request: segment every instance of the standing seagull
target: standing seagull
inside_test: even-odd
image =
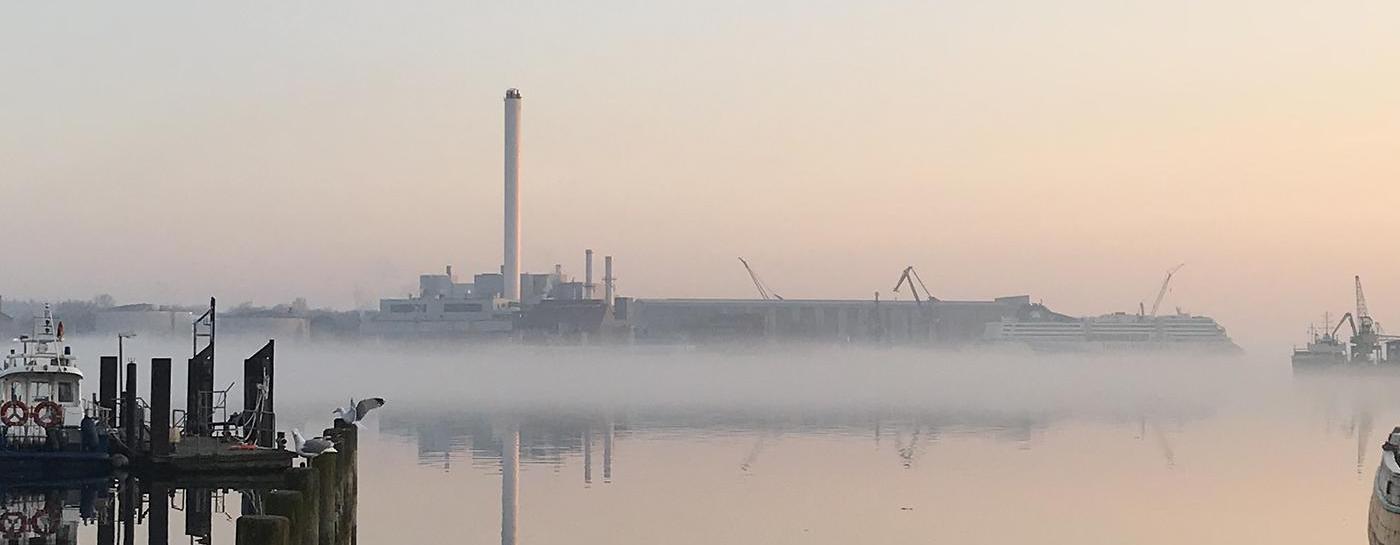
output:
[[[324,453],[333,453],[337,452],[332,441],[323,437],[317,437],[307,440],[301,434],[297,429],[292,429],[295,451],[299,455],[308,458],[314,458]]]
[[[348,424],[359,424],[371,410],[381,407],[386,403],[383,398],[375,397],[362,400],[357,403],[351,397],[349,406],[345,408],[339,408],[331,413],[335,416],[335,420],[346,422]]]

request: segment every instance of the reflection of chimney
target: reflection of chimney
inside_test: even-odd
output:
[[[583,447],[584,479],[585,484],[591,484],[592,480],[592,432],[591,428],[585,428],[582,439]]]
[[[604,453],[603,470],[603,478],[605,483],[610,483],[612,478],[612,467],[614,434],[614,425],[612,421],[607,422],[603,442]]]
[[[585,262],[584,299],[594,299],[593,259],[593,249],[585,249]]]
[[[501,498],[502,506],[501,545],[516,545],[517,519],[519,508],[518,494],[519,490],[519,463],[520,449],[519,432],[517,427],[512,426],[510,430],[502,439],[503,448],[502,459],[502,483]]]
[[[521,231],[519,191],[520,128],[521,124],[521,95],[517,89],[507,89],[505,100],[504,184],[504,293],[503,298],[513,301],[521,301],[521,265],[520,261],[521,243]]]

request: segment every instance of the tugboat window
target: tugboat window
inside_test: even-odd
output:
[[[43,401],[50,400],[52,396],[52,388],[50,383],[33,383],[33,395],[31,399],[31,403],[37,403]]]
[[[76,401],[74,384],[70,382],[60,382],[58,385],[58,401],[61,403],[71,403]]]

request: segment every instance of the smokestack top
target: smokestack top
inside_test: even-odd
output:
[[[507,88],[505,99],[522,99],[520,92],[517,88]]]

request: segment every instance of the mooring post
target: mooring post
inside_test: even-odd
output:
[[[101,421],[110,428],[114,428],[118,425],[116,411],[118,395],[118,383],[119,361],[117,356],[102,356],[100,360],[99,381],[99,406],[102,410]]]
[[[292,542],[301,545],[319,545],[320,509],[320,497],[319,474],[313,467],[300,467],[287,470],[285,475],[286,489],[300,491],[302,498],[302,509],[305,516],[302,520],[306,521],[301,527],[302,533],[300,537],[293,535]]]
[[[358,426],[340,421],[336,421],[331,431],[336,440],[342,482],[341,491],[341,531],[347,543],[356,544],[357,524],[358,460]]]
[[[267,514],[286,517],[289,521],[289,545],[317,545],[306,540],[308,536],[307,527],[317,525],[319,521],[309,518],[303,493],[296,490],[274,490],[267,493],[265,506]]]
[[[323,453],[312,459],[312,465],[316,470],[319,483],[319,533],[318,537],[319,545],[337,545],[338,529],[340,508],[338,498],[338,493],[340,485],[339,472],[339,453]]]
[[[149,496],[148,502],[149,506],[147,528],[149,545],[169,545],[169,505],[168,488],[162,485],[152,484],[148,492]],[[169,359],[166,359],[167,369],[169,364]]]
[[[238,517],[236,525],[236,545],[288,545],[290,522],[286,517],[273,515],[245,515]]]
[[[126,383],[122,398],[122,422],[123,436],[128,448],[134,453],[138,453],[142,451],[141,447],[138,442],[141,423],[138,419],[137,404],[137,367],[134,362],[127,364],[126,373]]]
[[[153,457],[163,457],[171,454],[171,441],[170,436],[171,420],[171,380],[172,362],[170,358],[152,358],[151,363],[151,398],[150,402],[151,412],[150,420],[151,434],[151,453]]]
[[[116,504],[117,500],[116,496],[112,494],[110,490],[105,489],[101,492],[105,495],[103,510],[103,516],[99,517],[97,532],[97,545],[116,545],[116,524],[117,520],[116,511]]]

